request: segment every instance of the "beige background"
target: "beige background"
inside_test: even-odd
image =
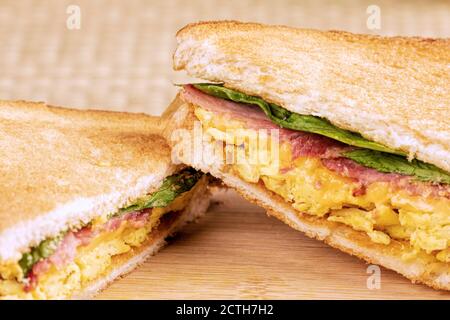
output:
[[[388,35],[414,35],[444,37],[450,36],[450,1],[364,0],[360,1],[342,0],[313,0],[309,1],[287,0],[86,0],[0,0],[0,99],[16,99],[43,100],[53,104],[84,108],[88,106],[116,110],[140,111],[158,115],[170,101],[176,90],[170,83],[184,80],[183,74],[175,74],[171,68],[171,54],[174,47],[174,35],[178,29],[190,22],[201,20],[222,19],[235,19],[325,29],[342,29],[355,32],[368,33],[366,7],[374,3],[381,8],[381,29],[377,33]],[[66,7],[72,3],[81,7],[81,30],[68,30],[66,26]]]
[[[398,1],[376,0],[365,1],[223,0],[161,0],[156,1],[130,0],[69,0],[0,0],[0,99],[44,100],[51,104],[84,108],[88,107],[159,114],[171,100],[176,90],[170,83],[185,81],[185,76],[171,71],[171,54],[174,47],[174,33],[187,23],[199,20],[224,19],[236,19],[324,29],[342,29],[355,32],[372,33],[366,26],[366,8],[370,3],[381,7],[381,29],[376,32],[385,35],[417,35],[429,37],[450,37],[450,1]],[[167,247],[136,271],[109,287],[99,298],[361,298],[398,298],[402,299],[438,298],[449,299],[450,295],[411,283],[393,272],[382,269],[381,290],[369,290],[366,285],[368,274],[364,263],[314,240],[309,239],[278,221],[265,215],[262,210],[232,194],[224,197],[225,204],[214,206],[205,218],[183,230]],[[66,8],[70,3],[81,7],[81,30],[66,29]]]

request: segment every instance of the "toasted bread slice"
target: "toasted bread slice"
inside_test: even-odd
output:
[[[99,225],[107,224],[109,215],[133,201],[157,190],[163,182],[164,178],[183,169],[185,165],[172,164],[169,146],[160,135],[160,119],[145,115],[91,110],[85,111],[49,106],[45,104],[20,101],[0,101],[0,250],[0,277],[0,299],[6,297],[29,297],[21,286],[18,295],[8,293],[10,285],[17,287],[31,281],[28,277],[25,282],[18,278],[4,278],[3,275],[15,270],[22,255],[46,239],[55,237],[64,231],[91,223],[95,219],[100,219]],[[185,223],[203,214],[209,205],[206,177],[202,177],[182,203],[169,212],[158,218],[141,240],[136,240],[136,245],[118,244],[130,249],[111,254],[111,263],[105,271],[87,282],[79,280],[70,295],[85,297],[96,293],[114,279],[142,262],[162,246],[166,237],[177,230]],[[56,289],[67,285],[57,279],[60,269],[52,273],[53,278],[44,285],[33,289],[46,290],[45,294],[33,293],[32,297],[70,297]],[[128,228],[129,233],[146,230],[141,224]],[[96,234],[114,232],[106,227]],[[93,238],[94,249],[98,241]],[[109,254],[107,249],[99,254]],[[79,278],[85,276],[78,270]],[[126,233],[119,233],[123,240]],[[121,221],[121,227],[129,226]]]
[[[2,101],[0,105],[0,183],[1,187],[0,216],[0,260],[17,259],[23,250],[31,245],[35,245],[47,237],[55,236],[63,229],[83,222],[87,223],[96,216],[106,212],[113,212],[129,201],[158,188],[164,177],[173,173],[178,167],[171,164],[169,148],[164,139],[158,136],[158,118],[140,114],[133,114],[99,111],[82,111],[48,106],[44,104],[19,101],[14,102]]]
[[[209,81],[221,82],[226,86],[251,95],[256,95],[296,113],[324,117],[339,127],[360,133],[366,138],[403,151],[416,158],[435,165],[450,172],[450,74],[448,70],[450,63],[450,40],[400,37],[383,37],[335,31],[322,31],[230,21],[205,22],[188,25],[177,33],[178,45],[173,57],[175,70],[186,70],[189,75]]]

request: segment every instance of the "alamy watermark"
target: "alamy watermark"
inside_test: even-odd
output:
[[[366,10],[366,12],[368,15],[366,22],[366,25],[369,30],[380,30],[381,28],[381,10],[379,6],[375,5],[369,5]]]
[[[68,16],[66,20],[66,25],[67,29],[72,30],[77,30],[81,29],[81,10],[80,6],[76,5],[68,5],[66,9],[66,13]]]
[[[202,163],[207,165],[216,164],[233,164],[257,166],[255,165],[269,166],[275,169],[279,169],[280,129],[228,129],[221,131],[216,129],[204,130],[200,121],[195,121],[192,130],[182,129],[177,129],[172,133],[171,138],[173,143],[172,154],[172,162],[177,163],[185,162],[192,163]]]
[[[367,268],[366,273],[371,275],[367,278],[366,284],[368,289],[371,290],[377,290],[381,289],[381,270],[379,266],[377,265],[369,265]]]

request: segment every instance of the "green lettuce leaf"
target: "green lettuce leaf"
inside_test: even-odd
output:
[[[109,216],[109,218],[116,217],[131,212],[138,211],[149,208],[160,207],[164,207],[168,205],[177,197],[183,193],[189,191],[196,183],[202,177],[203,173],[192,168],[186,168],[180,172],[165,178],[161,186],[156,192],[138,199],[130,205],[121,209],[117,212]],[[32,248],[30,252],[23,254],[19,262],[19,264],[26,277],[34,265],[41,260],[46,258],[53,254],[58,247],[67,232],[62,232],[61,234],[53,238],[47,239],[43,241],[37,246]]]
[[[380,144],[366,139],[359,134],[336,127],[327,120],[322,118],[308,115],[302,115],[291,112],[273,103],[269,103],[258,97],[252,96],[227,88],[219,84],[206,84],[193,84],[194,87],[209,95],[236,102],[250,104],[260,107],[271,121],[284,128],[318,134],[361,149],[357,149],[349,152],[345,152],[342,156],[350,159],[366,167],[372,168],[378,171],[388,173],[396,173],[413,176],[419,180],[428,182],[450,184],[450,174],[433,165],[417,160],[408,161],[405,154],[403,152],[391,149]]]
[[[258,97],[248,95],[222,86],[217,84],[194,84],[193,86],[207,94],[231,101],[255,105],[261,108],[270,120],[283,128],[319,134],[352,146],[374,150],[389,153],[404,155],[401,151],[394,150],[372,141],[366,139],[357,133],[342,129],[337,127],[325,119],[319,117],[308,115],[303,115],[291,112],[275,104],[269,103]]]
[[[65,231],[59,235],[53,238],[42,241],[39,245],[35,247],[28,253],[23,254],[21,260],[19,260],[19,265],[23,271],[23,274],[26,275],[30,272],[33,266],[39,261],[48,257],[53,254],[64,237]]]
[[[180,172],[165,178],[160,188],[156,192],[138,199],[131,205],[121,209],[113,216],[124,214],[130,212],[137,211],[149,208],[160,207],[164,207],[168,205],[177,197],[183,193],[189,191],[196,183],[202,177],[203,173],[192,168],[186,168]]]
[[[432,164],[428,164],[418,160],[409,161],[404,157],[366,149],[357,149],[348,152],[344,152],[343,156],[352,160],[363,166],[375,169],[380,172],[389,173],[395,173],[417,177],[418,180],[437,183],[450,184],[450,175]]]

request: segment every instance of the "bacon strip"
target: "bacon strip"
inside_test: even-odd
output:
[[[36,263],[33,267],[28,276],[28,282],[24,289],[27,293],[37,286],[39,277],[50,269],[51,266],[61,268],[72,262],[75,258],[78,246],[85,246],[89,244],[95,236],[104,231],[110,232],[119,228],[122,224],[125,221],[129,222],[132,227],[137,229],[143,227],[147,222],[152,210],[150,209],[145,209],[140,211],[132,212],[123,215],[119,217],[115,217],[110,219],[101,226],[94,230],[90,227],[85,227],[77,231],[69,231],[65,236],[55,251],[52,255]]]
[[[261,110],[260,108],[254,105],[237,103],[227,100],[208,95],[197,89],[191,85],[184,85],[181,93],[181,97],[192,104],[199,106],[215,113],[219,113],[223,115],[232,115],[234,119],[245,120],[253,120],[247,124],[251,125],[255,123],[255,120],[258,125],[258,129],[262,126],[266,126],[269,128],[279,128],[276,124],[272,123]]]
[[[185,85],[180,95],[185,101],[231,119],[243,121],[248,129],[271,129],[278,128],[280,131],[280,138],[291,143],[292,156],[294,160],[300,157],[314,157],[320,159],[326,168],[343,176],[350,178],[360,185],[354,192],[355,197],[364,194],[367,186],[375,182],[386,182],[397,188],[405,189],[410,193],[414,195],[421,195],[425,196],[430,195],[437,197],[445,197],[450,198],[450,186],[415,181],[412,177],[393,173],[383,173],[363,166],[358,164],[352,160],[342,157],[343,152],[354,149],[354,147],[349,146],[332,139],[322,136],[316,134],[281,128],[270,120],[259,107],[242,103],[238,103],[211,96],[197,89],[191,85]],[[282,168],[283,172],[287,172],[291,168]]]
[[[443,197],[450,198],[450,187],[443,185],[439,185],[418,181],[410,176],[408,176],[392,173],[386,173],[378,172],[377,170],[365,167],[349,159],[340,157],[342,158],[326,159],[321,160],[325,167],[332,171],[339,173],[341,175],[352,179],[360,184],[362,190],[355,190],[355,196],[365,194],[366,187],[375,182],[386,182],[398,189],[402,189],[407,191],[413,195],[420,195],[424,197],[430,196],[437,197]]]
[[[226,118],[245,122],[248,129],[264,129],[268,130],[275,129],[279,130],[279,137],[284,140],[291,139],[299,134],[298,131],[282,128],[268,119],[264,112],[258,107],[254,105],[233,102],[208,95],[197,89],[191,85],[185,85],[181,92],[181,96],[185,101],[222,116]]]
[[[192,86],[193,85],[185,85],[181,93],[181,97],[186,101],[202,108],[230,119],[243,121],[248,129],[278,129],[280,138],[291,142],[294,159],[300,156],[309,156],[332,157],[340,156],[341,152],[352,148],[335,140],[326,137],[311,133],[282,128],[270,120],[260,108],[254,105],[233,102],[208,95]]]

